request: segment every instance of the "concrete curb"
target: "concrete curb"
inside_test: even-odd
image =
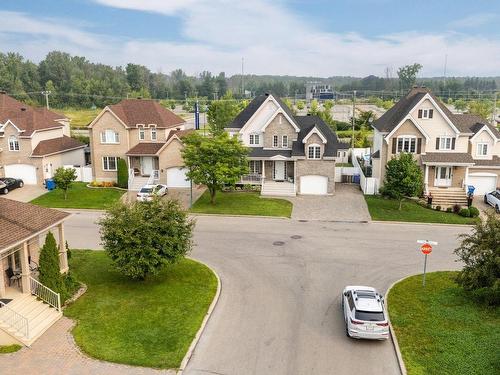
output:
[[[416,222],[394,221],[389,221],[371,220],[370,223],[381,224],[390,224],[399,225],[403,224],[410,225],[434,226],[453,227],[463,227],[465,228],[470,227],[474,227],[474,225],[472,224],[458,224],[436,223],[428,223]]]
[[[391,322],[388,307],[387,308],[387,313],[389,317],[389,329],[393,346],[397,359],[401,375],[407,375],[407,371],[403,360],[398,341]],[[392,283],[386,291],[384,299],[388,304],[388,295],[391,289],[398,283],[410,277],[414,276],[419,274],[414,275],[406,276]]]
[[[198,216],[206,216],[211,217],[209,216],[222,217],[229,217],[246,218],[250,218],[269,219],[291,220],[291,219],[287,217],[277,216],[268,216],[252,215],[248,215],[226,214],[216,214],[200,213],[192,212],[188,211],[189,216],[197,217]]]
[[[196,259],[188,258],[204,265],[211,270],[216,277],[217,281],[217,288],[216,293],[212,302],[202,322],[201,326],[197,332],[188,350],[185,355],[177,372],[177,375],[182,375],[182,374],[189,362],[193,354],[209,320],[219,300],[220,295],[222,287],[221,281],[219,276],[216,271],[206,264]]]
[[[67,212],[71,213],[86,212],[103,213],[107,211],[105,210],[97,209],[93,209],[75,208],[54,208],[56,209]]]

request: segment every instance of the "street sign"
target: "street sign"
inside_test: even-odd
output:
[[[432,251],[432,246],[430,244],[426,243],[422,245],[421,248],[422,253],[426,255],[430,254]]]

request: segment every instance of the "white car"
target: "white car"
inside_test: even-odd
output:
[[[143,186],[139,192],[137,194],[137,201],[143,202],[147,201],[151,201],[155,195],[156,196],[161,197],[167,194],[168,190],[167,186],[159,184],[154,184],[156,185],[147,185]]]
[[[485,203],[490,205],[495,208],[496,213],[500,213],[500,190],[496,190],[486,194],[485,193],[484,200]]]
[[[346,286],[342,294],[342,305],[346,329],[346,336],[354,338],[384,340],[389,338],[389,324],[385,313],[383,296],[378,293],[375,288],[364,286]]]

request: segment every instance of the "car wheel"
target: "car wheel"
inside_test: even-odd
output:
[[[346,336],[350,338],[351,337],[348,330],[348,325],[346,322],[345,327]]]
[[[3,190],[3,194],[8,194],[9,191],[8,188],[4,188]]]
[[[22,182],[19,183],[19,188],[22,188],[24,185],[24,183]]]
[[[487,205],[488,201],[487,196],[486,194],[484,197],[484,203],[486,203]]]
[[[499,214],[500,214],[500,208],[497,204],[496,206],[496,213]]]

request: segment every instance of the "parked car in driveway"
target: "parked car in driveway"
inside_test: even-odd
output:
[[[142,202],[146,201],[150,201],[156,196],[161,197],[167,194],[168,190],[167,186],[165,185],[160,184],[157,184],[153,185],[147,185],[143,186],[139,192],[137,194],[137,200]]]
[[[384,301],[383,296],[378,293],[374,288],[366,286],[346,286],[342,294],[342,306],[344,314],[344,318],[346,327],[346,335],[353,338],[385,340],[389,338],[389,326],[384,307]]]
[[[496,190],[486,194],[485,193],[484,200],[485,203],[490,205],[495,208],[496,213],[500,213],[500,190]]]
[[[19,179],[6,177],[7,178],[0,178],[0,192],[4,194],[8,194],[8,192],[14,189],[23,187],[25,185],[24,184],[23,180]]]

